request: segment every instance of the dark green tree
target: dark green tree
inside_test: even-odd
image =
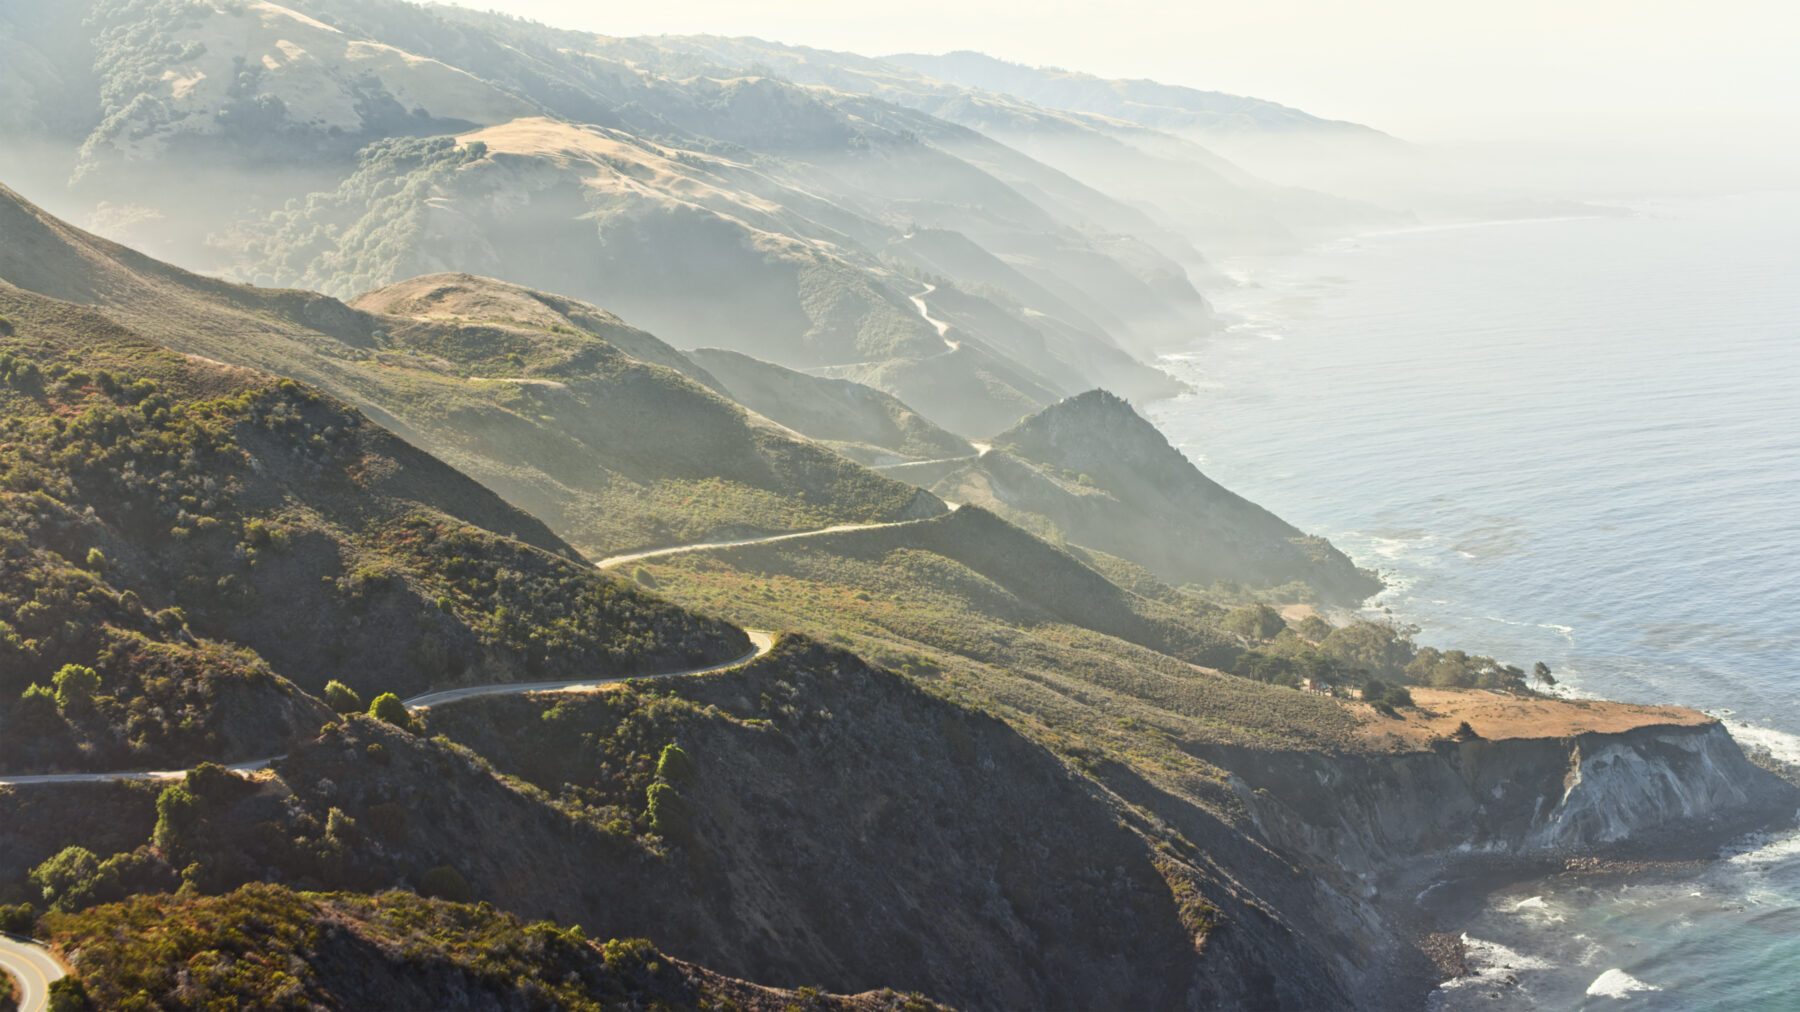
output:
[[[1277,610],[1268,605],[1259,603],[1238,608],[1227,614],[1221,622],[1221,626],[1227,631],[1253,641],[1270,640],[1287,627],[1285,621]]]
[[[655,783],[648,788],[648,813],[652,831],[666,839],[678,841],[688,839],[692,831],[692,811],[686,800],[668,783]]]
[[[65,664],[53,677],[57,706],[64,711],[85,709],[91,705],[100,685],[100,677],[93,668],[74,664]]]
[[[21,695],[17,711],[20,718],[35,731],[40,731],[52,721],[58,718],[58,708],[55,694],[50,688],[33,682]]]
[[[69,911],[82,909],[98,901],[94,894],[98,883],[101,862],[93,852],[83,847],[76,845],[67,847],[31,870],[28,876],[30,882],[39,889],[42,897],[52,910]]]

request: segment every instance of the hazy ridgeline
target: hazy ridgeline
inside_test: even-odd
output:
[[[1380,545],[1331,503],[1378,473],[1367,455],[1297,464],[1294,424],[1372,441],[1388,362],[1231,360],[1247,330],[1243,263],[1435,218],[1593,211],[1468,176],[1448,182],[1437,156],[1381,132],[1256,99],[1007,63],[970,52],[869,58],[737,37],[604,37],[460,8],[379,0],[14,0],[0,7],[0,733],[0,928],[44,937],[77,971],[53,1007],[153,1007],[151,1001],[365,1007],[1023,1008],[1414,1007],[1459,964],[1458,917],[1414,902],[1437,878],[1608,856],[1690,857],[1795,809],[1793,788],[1749,763],[1715,722],[1692,710],[1558,699],[1526,674],[1536,643],[1428,620],[1422,629],[1356,610],[1386,586],[1398,603],[1417,583],[1367,568]],[[1244,485],[1277,491],[1356,545],[1356,558],[1202,473],[1215,444]],[[169,769],[168,783],[106,780],[113,770]],[[1272,290],[1276,316],[1318,294]]]

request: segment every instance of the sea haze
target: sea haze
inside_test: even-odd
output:
[[[1392,586],[1374,605],[1423,627],[1420,642],[1486,653],[1525,667],[1543,659],[1576,694],[1696,706],[1728,717],[1741,739],[1800,756],[1800,578],[1800,217],[1800,192],[1640,204],[1624,215],[1414,229],[1361,236],[1284,258],[1232,260],[1223,266],[1241,285],[1215,297],[1231,328],[1164,363],[1197,392],[1151,407],[1155,422],[1214,478],[1383,571]],[[1792,850],[1778,843],[1690,884],[1506,896],[1478,924],[1523,962],[1510,1002],[1545,1007],[1693,1007],[1750,1000],[1800,976],[1800,937],[1766,927],[1800,921],[1800,880]],[[1680,943],[1709,933],[1746,942],[1723,950]]]

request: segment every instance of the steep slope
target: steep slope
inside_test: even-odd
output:
[[[607,554],[747,531],[787,530],[930,515],[943,509],[931,495],[881,477],[753,416],[700,384],[715,381],[662,342],[589,305],[467,275],[429,278],[366,296],[370,314],[314,293],[254,289],[193,275],[73,228],[0,186],[0,278],[60,298],[94,305],[178,350],[294,376],[330,390],[543,519],[587,553]],[[647,364],[621,352],[612,339],[669,366]]]
[[[828,991],[915,990],[960,1007],[1312,1007],[1344,1005],[1345,927],[1297,912],[1318,896],[1285,865],[1212,815],[1195,811],[1179,830],[995,719],[928,695],[902,677],[794,637],[741,672],[574,697],[476,699],[434,708],[425,717],[432,740],[360,716],[340,723],[251,783],[206,769],[167,789],[192,798],[186,819],[168,821],[137,854],[136,875],[171,877],[174,862],[201,893],[225,892],[255,878],[365,891],[419,882],[441,865],[454,869],[470,895],[520,916],[579,926],[588,937],[652,937],[669,954],[733,976],[766,981],[809,980]],[[114,913],[104,910],[49,924],[102,924]],[[1276,968],[1299,962],[1329,970],[1289,975]],[[179,917],[178,900],[137,901]],[[0,791],[0,811],[12,811],[18,795]],[[421,904],[397,895],[375,904]]]
[[[570,545],[484,488],[369,422],[355,410],[289,380],[166,351],[103,316],[0,283],[0,529],[7,563],[0,575],[0,726],[6,727],[8,772],[37,772],[32,762],[112,769],[195,758],[248,759],[315,732],[326,709],[306,695],[339,678],[368,698],[382,691],[412,692],[460,680],[505,681],[563,672],[632,671],[738,656],[748,641],[734,628],[680,611],[584,565]]]
[[[868,464],[907,458],[927,459],[974,455],[974,448],[965,440],[942,429],[894,397],[858,383],[816,377],[722,349],[701,348],[688,352],[688,357],[720,379],[729,395],[749,408]]]
[[[669,368],[718,393],[725,393],[718,381],[695,362],[651,334],[627,324],[605,309],[563,296],[467,274],[423,275],[360,294],[350,305],[373,315],[477,323],[498,322],[507,326],[572,336],[585,332],[640,362]]]
[[[964,321],[965,337],[998,361],[959,393],[991,402],[982,419],[1011,418],[1095,382],[1146,395],[1166,383],[1118,349],[1185,339],[1209,325],[1209,311],[1178,261],[1124,234],[1103,232],[1053,200],[1048,208],[984,167],[919,138],[919,114],[863,100],[855,110],[783,80],[681,58],[654,71],[623,58],[604,40],[524,22],[388,1],[293,0],[286,6],[95,0],[73,43],[42,27],[45,0],[23,0],[18,26],[33,66],[97,56],[96,114],[79,164],[81,197],[107,229],[181,259],[263,284],[306,286],[340,297],[423,273],[451,270],[491,275],[601,303],[678,344],[730,347],[795,368],[886,362],[865,378],[928,376],[887,390],[931,413],[913,394],[958,365],[933,360],[940,343],[908,305],[917,264],[887,262],[889,243],[913,223],[957,226],[1053,288],[1073,290],[1109,320],[1103,333],[1075,321],[1041,344],[1079,381],[1050,383],[977,323],[992,318],[1010,333],[1039,323],[1004,306]],[[220,60],[251,68],[226,83]],[[457,131],[469,144],[415,137]],[[1015,176],[1055,175],[1013,165]],[[242,180],[220,177],[250,165]]]
[[[480,907],[392,892],[371,896],[300,894],[279,886],[249,885],[221,897],[148,897],[44,919],[43,929],[59,950],[69,953],[88,999],[99,1007],[118,1007],[143,994],[181,994],[183,1001],[201,1006],[272,1005],[277,1002],[305,1003],[305,1007],[477,1009],[664,1007],[724,1007],[773,1012],[805,1001],[810,1008],[856,1012],[903,1008],[928,1012],[929,1003],[899,995],[840,996],[763,988],[669,958],[640,938],[590,942],[581,932]]]
[[[1132,235],[1179,262],[1199,280],[1212,272],[1195,248],[1212,255],[1292,250],[1303,236],[1408,219],[1405,215],[1326,193],[1272,185],[1216,153],[1215,148],[1256,159],[1257,171],[1276,171],[1284,181],[1298,175],[1318,187],[1336,178],[1331,172],[1298,173],[1295,162],[1350,157],[1390,164],[1403,145],[1363,126],[1330,123],[1256,99],[1217,96],[1225,105],[1325,124],[1320,130],[1286,129],[1245,119],[1243,129],[1202,133],[1140,123],[1118,113],[1100,113],[1079,102],[1048,89],[1037,99],[905,65],[900,57],[885,60],[744,38],[664,36],[611,43],[631,58],[655,66],[657,54],[688,54],[727,66],[769,68],[797,82],[824,86],[834,93],[875,97],[875,104],[856,98],[839,105],[899,129],[893,104],[921,113],[906,129],[1008,182],[1049,207],[1064,207],[1111,231]],[[999,65],[1024,74],[1095,82],[1085,75]],[[1152,82],[1116,82],[1155,91],[1165,87]],[[1084,280],[1073,274],[1064,276],[1080,291]],[[1097,82],[1102,91],[1115,82]]]
[[[933,486],[951,500],[984,505],[1039,532],[1131,560],[1172,582],[1206,585],[1222,580],[1264,589],[1298,581],[1311,587],[1323,601],[1350,605],[1379,590],[1379,582],[1323,539],[1307,536],[1269,512],[1210,481],[1123,400],[1098,389],[1063,401],[994,438],[995,448]]]

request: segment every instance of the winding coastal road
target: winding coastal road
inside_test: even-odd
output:
[[[754,646],[750,652],[730,661],[705,667],[667,672],[557,682],[505,683],[460,687],[426,693],[403,701],[410,710],[424,709],[434,705],[477,696],[553,692],[589,692],[637,678],[662,678],[713,673],[738,667],[769,653],[776,641],[773,632],[745,629]],[[915,520],[867,524],[845,524],[814,530],[730,541],[690,544],[608,557],[595,564],[598,569],[609,569],[632,562],[681,553],[780,542],[839,533],[899,527],[925,522]],[[13,775],[0,774],[0,787],[12,787],[105,782],[116,780],[155,781],[177,780],[187,775],[188,769],[172,769]],[[287,756],[283,754],[238,762],[225,767],[232,772],[247,774],[258,771]],[[953,512],[958,505],[949,504]]]
[[[666,672],[558,682],[500,683],[443,690],[419,695],[404,701],[409,710],[426,709],[433,705],[477,696],[559,692],[587,692],[639,678],[662,678],[707,674],[733,669],[768,654],[774,646],[775,634],[769,631],[745,629],[753,645],[750,651],[730,661],[705,667]],[[103,782],[118,780],[158,781],[181,779],[188,769],[25,775],[0,775],[0,787]],[[226,765],[228,771],[248,774],[261,770],[287,756],[283,754]]]
[[[724,671],[746,664],[770,652],[775,642],[774,634],[766,631],[745,629],[752,642],[752,649],[742,656],[728,662],[707,667],[652,675],[628,676],[604,679],[561,682],[507,683],[450,689],[421,695],[404,701],[409,710],[425,709],[435,705],[477,696],[553,692],[578,692],[591,691],[637,678],[659,678],[706,674]]]
[[[403,701],[410,711],[458,700],[487,695],[592,691],[638,678],[660,678],[707,674],[733,669],[770,653],[775,643],[775,633],[763,630],[745,629],[753,648],[740,657],[711,666],[667,672],[559,682],[505,683],[455,688],[422,694]],[[20,982],[22,991],[18,1005],[21,1012],[45,1012],[50,983],[67,975],[60,962],[42,945],[21,936],[0,934],[0,967]],[[596,568],[609,569],[632,562],[681,553],[779,542],[847,532],[900,527],[923,522],[914,520],[869,524],[845,524],[814,530],[730,541],[699,543],[614,556],[599,561]],[[160,781],[181,779],[189,770],[175,769],[0,776],[0,787],[13,787],[104,782],[116,780]],[[282,754],[230,764],[225,769],[242,774],[257,772],[286,757]],[[981,453],[988,448],[976,444]],[[949,503],[952,512],[959,507]]]
[[[970,445],[977,451],[973,454],[931,459],[899,461],[890,463],[866,465],[872,469],[884,471],[902,470],[910,468],[921,468],[926,466],[975,460],[989,452],[992,444],[970,441]]]
[[[64,968],[45,947],[23,936],[0,933],[0,969],[12,975],[23,988],[17,1004],[21,1012],[42,1012],[47,1006],[50,983],[67,975]]]
[[[607,569],[642,560],[692,552],[763,544],[816,537],[832,534],[908,526],[924,522],[919,520],[863,524],[844,524],[813,530],[738,540],[700,543],[656,549],[605,558],[594,564],[599,568]]]
[[[939,336],[944,342],[948,349],[953,352],[959,350],[962,342],[950,339],[946,336],[951,325],[946,321],[940,320],[931,316],[925,297],[935,291],[935,285],[927,283],[921,292],[911,297],[921,316],[928,323],[935,327]]]

